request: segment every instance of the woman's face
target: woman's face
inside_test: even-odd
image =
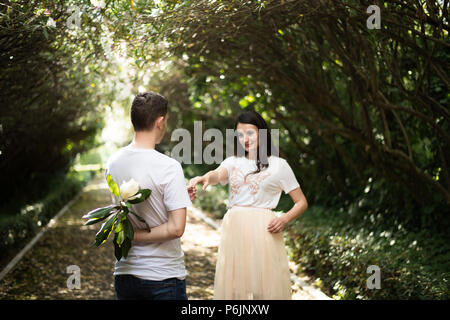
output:
[[[259,136],[258,131],[258,127],[252,124],[242,123],[238,123],[236,129],[238,137],[240,143],[247,152],[253,152],[257,150],[258,144],[258,138]]]

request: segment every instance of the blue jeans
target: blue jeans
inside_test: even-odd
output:
[[[128,275],[116,275],[114,280],[116,295],[118,300],[187,300],[186,289],[186,281],[175,278],[171,278],[160,281],[157,281],[141,279],[135,276],[126,274]]]

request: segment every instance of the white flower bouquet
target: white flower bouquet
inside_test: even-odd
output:
[[[132,204],[136,204],[145,201],[151,194],[151,189],[141,189],[138,183],[132,179],[121,184],[120,189],[110,174],[106,179],[110,190],[119,200],[119,205],[115,204],[95,209],[82,217],[89,220],[84,225],[91,225],[106,220],[96,235],[94,245],[98,247],[106,241],[114,230],[114,242],[116,260],[119,260],[123,257],[127,258],[134,236],[134,231],[131,223],[128,218],[129,213],[133,214],[140,221],[145,223],[150,233],[150,228],[144,219],[130,210]]]

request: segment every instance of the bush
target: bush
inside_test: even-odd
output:
[[[11,213],[0,215],[0,251],[3,259],[6,259],[12,254],[20,248],[31,238],[56,215],[59,210],[79,192],[92,176],[90,172],[77,173],[75,172],[70,172],[63,178],[52,179],[54,183],[51,190],[40,200],[32,204],[23,205],[21,210],[17,213]]]
[[[216,184],[218,185],[210,186],[208,191],[201,191],[201,185],[197,185],[197,198],[192,202],[194,206],[200,209],[213,215],[215,218],[222,219],[227,210],[228,189],[228,185],[223,186],[220,184]],[[216,169],[211,166],[186,166],[184,169],[184,173],[187,180],[188,180],[196,176],[202,175],[211,170]]]
[[[198,186],[197,197],[193,202],[193,205],[198,208],[202,210],[212,214],[215,218],[222,219],[227,210],[226,202],[228,198],[227,186],[216,185],[212,186],[210,190],[202,192]]]
[[[67,6],[61,1],[44,4],[40,1],[19,0],[2,3],[0,19],[0,41],[2,49],[0,56],[0,99],[2,103],[0,110],[0,186],[3,198],[8,199],[24,194],[27,200],[34,201],[32,193],[52,187],[52,178],[55,172],[67,172],[77,154],[90,149],[95,145],[96,135],[104,124],[103,118],[98,116],[98,112],[102,110],[98,90],[94,91],[92,86],[99,77],[96,72],[92,72],[93,66],[87,56],[93,51],[85,46],[93,47],[92,43],[84,38],[95,34],[90,32],[83,35],[78,34],[72,38],[72,33],[63,27],[56,28],[47,26],[50,17],[43,13],[46,8],[51,12],[51,16],[62,26],[68,15]],[[36,184],[40,189],[33,189]]]
[[[407,230],[400,224],[384,225],[379,220],[380,215],[368,215],[362,219],[358,219],[345,212],[326,210],[318,206],[313,206],[291,225],[286,234],[291,258],[298,262],[305,272],[314,274],[325,292],[337,299],[450,299],[449,281],[450,277],[450,244],[446,234],[433,234],[425,230],[417,232]],[[371,265],[377,265],[381,271],[381,289],[368,289],[366,283],[372,273],[367,273],[367,268]]]

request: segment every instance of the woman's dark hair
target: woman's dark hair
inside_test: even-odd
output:
[[[257,157],[256,163],[257,167],[256,171],[249,173],[250,174],[255,174],[267,168],[269,164],[268,159],[272,153],[272,141],[269,129],[266,122],[258,112],[252,111],[248,111],[239,115],[236,120],[234,129],[236,133],[237,125],[240,123],[250,124],[254,125],[258,128],[259,134],[259,138]],[[236,141],[235,156],[244,154],[247,155],[248,153],[238,141]],[[264,132],[268,133],[267,134],[265,140],[260,138],[265,134]]]

